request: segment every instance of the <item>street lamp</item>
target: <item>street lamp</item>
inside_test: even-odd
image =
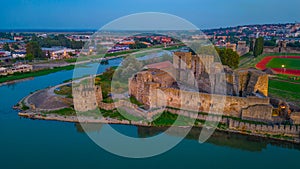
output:
[[[285,73],[285,65],[280,66],[282,67],[284,72],[282,73]]]

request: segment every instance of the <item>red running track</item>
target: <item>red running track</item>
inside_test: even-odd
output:
[[[266,65],[274,58],[293,58],[300,59],[300,56],[268,56],[264,58],[255,66],[259,69],[263,70],[267,68]],[[281,74],[294,75],[300,76],[300,70],[291,69],[281,68],[270,68],[277,73]]]
[[[282,68],[272,68],[272,70],[279,74],[293,75],[300,76],[300,70],[290,69],[288,69],[284,68],[286,69]]]

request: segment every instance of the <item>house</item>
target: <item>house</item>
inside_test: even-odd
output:
[[[76,53],[77,52],[73,49],[69,49],[65,48],[64,49],[52,52],[51,55],[51,57],[50,58],[55,60],[56,59],[64,59],[69,58],[72,56],[70,55],[75,55]]]
[[[54,59],[63,59],[72,57],[70,55],[70,54],[75,55],[76,53],[76,51],[72,49],[66,48],[59,46],[54,46],[56,47],[46,48],[42,48],[42,50],[48,58],[56,60]]]
[[[0,67],[0,75],[7,75],[7,68],[3,67]]]
[[[23,36],[14,36],[14,41],[21,41],[25,38]]]
[[[0,60],[6,60],[11,59],[11,52],[7,51],[0,51]]]
[[[26,54],[26,52],[15,52],[12,54],[12,58],[25,58]]]
[[[33,70],[33,66],[28,64],[18,63],[16,64],[15,64],[11,67],[6,68],[2,67],[0,67],[0,75],[6,75],[10,74],[19,73],[29,72]]]
[[[13,74],[18,72],[19,73],[29,72],[33,70],[33,66],[28,64],[18,63],[16,64],[14,64],[13,67],[8,68],[7,71],[9,74]]]

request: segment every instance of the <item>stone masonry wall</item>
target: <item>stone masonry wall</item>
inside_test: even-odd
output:
[[[231,116],[241,118],[244,116],[244,118],[247,118],[260,121],[261,120],[267,121],[271,120],[272,109],[269,103],[269,98],[245,97],[239,97],[219,95],[193,92],[185,91],[177,89],[169,88],[164,89],[159,89],[163,92],[157,92],[156,94],[152,94],[151,97],[153,97],[151,105],[153,107],[159,107],[166,106],[194,111],[201,112],[210,112],[214,114],[223,114],[227,116]],[[160,105],[165,102],[163,98],[166,99],[166,105]],[[261,105],[258,107],[253,108],[254,104],[255,105]],[[252,113],[247,113],[250,109]],[[163,99],[154,99],[156,98],[161,98]],[[156,92],[155,90],[152,92]],[[248,107],[252,106],[252,108]]]
[[[198,113],[185,110],[177,110],[168,108],[166,110],[174,114],[180,115],[196,119],[207,121],[218,122],[227,125],[229,129],[237,130],[240,131],[245,132],[247,131],[252,133],[261,134],[267,134],[280,135],[278,134],[285,135],[290,135],[295,137],[299,137],[300,131],[300,127],[299,127],[295,125],[277,125],[257,124],[249,123],[231,119],[226,117],[210,115],[210,116],[203,114],[198,114]]]

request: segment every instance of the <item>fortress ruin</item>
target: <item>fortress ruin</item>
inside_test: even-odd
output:
[[[272,112],[273,108],[268,97],[268,75],[256,69],[245,69],[234,71],[228,67],[214,61],[214,56],[208,55],[194,55],[190,52],[175,52],[173,55],[173,66],[162,69],[156,69],[154,63],[150,68],[138,73],[129,79],[129,94],[134,97],[148,108],[158,108],[163,106],[207,113],[220,114],[227,116],[237,117],[243,119],[268,122],[272,121]],[[181,88],[179,84],[185,84],[182,86],[194,86],[191,88]],[[197,89],[194,88],[196,85]]]
[[[72,91],[73,99],[74,109],[79,112],[84,112],[92,110],[94,110],[98,107],[99,103],[103,100],[101,87],[100,86],[96,86],[92,83],[94,82],[93,79],[89,79],[87,84],[81,84],[77,87],[74,87]]]

